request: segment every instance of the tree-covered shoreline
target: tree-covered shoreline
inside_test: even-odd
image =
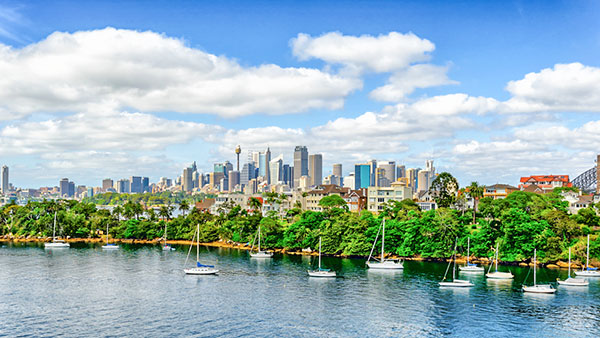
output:
[[[293,251],[316,247],[321,236],[323,253],[348,256],[367,256],[382,221],[386,217],[386,253],[404,257],[420,257],[424,259],[443,259],[451,256],[454,240],[458,237],[460,252],[466,251],[467,236],[471,238],[471,254],[476,257],[493,257],[495,245],[499,243],[501,260],[511,262],[528,262],[536,247],[538,251],[538,259],[544,263],[566,260],[569,246],[571,246],[574,260],[585,260],[586,235],[591,234],[590,254],[596,264],[600,256],[600,242],[597,235],[599,218],[594,207],[581,209],[577,215],[568,215],[567,204],[557,191],[543,195],[519,191],[511,194],[506,199],[496,200],[480,198],[475,216],[473,210],[443,208],[422,212],[412,200],[392,201],[378,216],[369,212],[353,213],[333,199],[323,199],[324,212],[304,211],[298,208],[290,209],[285,217],[280,218],[275,215],[263,216],[260,210],[260,203],[252,203],[252,210],[245,210],[233,204],[224,205],[222,214],[214,215],[194,209],[190,200],[183,199],[175,206],[163,206],[158,213],[151,208],[145,209],[142,204],[131,199],[111,211],[99,208],[92,202],[70,200],[31,202],[24,206],[6,205],[0,208],[0,235],[19,237],[51,237],[55,212],[57,220],[57,233],[64,237],[79,238],[100,238],[108,225],[110,237],[120,239],[155,240],[164,236],[165,223],[168,228],[168,238],[174,240],[191,240],[197,224],[200,224],[200,242],[231,241],[241,243],[251,243],[260,224],[263,247]],[[174,207],[180,208],[183,213],[177,217],[171,217]]]

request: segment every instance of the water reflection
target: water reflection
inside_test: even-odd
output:
[[[438,284],[444,275],[448,264],[406,261],[403,270],[370,270],[365,268],[364,259],[341,259],[323,256],[323,266],[337,271],[339,278],[310,278],[305,271],[316,264],[316,257],[277,254],[271,259],[251,260],[246,250],[200,247],[200,261],[216,264],[221,272],[216,276],[186,276],[182,269],[190,246],[181,245],[173,252],[164,252],[157,246],[126,244],[113,252],[102,251],[99,244],[82,243],[62,251],[46,250],[38,244],[10,243],[0,249],[0,305],[1,333],[10,332],[12,336],[64,334],[74,336],[139,336],[141,327],[148,335],[199,336],[321,336],[335,337],[392,336],[458,336],[465,337],[502,336],[598,336],[597,319],[600,314],[600,283],[595,279],[585,288],[559,286],[556,295],[524,294],[518,290],[530,272],[530,268],[510,267],[515,276],[514,280],[492,280],[481,274],[460,273],[459,278],[472,281],[476,286],[468,288],[440,288]],[[540,269],[539,282],[544,283],[566,278],[566,271]],[[190,260],[194,260],[195,252],[193,248]]]

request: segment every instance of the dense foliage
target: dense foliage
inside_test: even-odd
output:
[[[260,224],[263,247],[296,250],[316,247],[321,236],[323,252],[331,254],[356,255],[369,255],[383,218],[386,217],[386,251],[401,256],[419,256],[427,258],[449,257],[456,237],[459,241],[460,250],[465,252],[467,237],[471,237],[471,252],[478,257],[491,257],[498,242],[501,260],[520,261],[530,259],[536,247],[540,261],[554,261],[566,258],[568,248],[572,246],[574,260],[585,258],[585,236],[591,233],[591,257],[600,257],[600,242],[596,233],[599,223],[596,207],[583,208],[575,215],[568,215],[567,204],[557,192],[544,195],[515,191],[504,200],[478,199],[478,211],[443,208],[424,212],[411,200],[389,203],[379,216],[366,211],[352,214],[336,197],[322,199],[323,212],[303,211],[296,207],[290,210],[284,218],[273,213],[264,217],[260,211],[260,199],[251,200],[249,211],[232,204],[222,206],[220,216],[197,211],[190,200],[181,199],[178,205],[162,207],[159,212],[144,207],[130,195],[121,196],[131,198],[110,211],[87,201],[55,201],[31,202],[24,206],[6,205],[0,209],[0,235],[47,237],[52,236],[52,226],[55,213],[57,217],[57,231],[60,235],[79,238],[100,237],[108,225],[110,235],[115,238],[140,239],[157,239],[162,237],[167,223],[169,239],[191,239],[197,224],[201,226],[201,241],[208,242],[221,239],[250,244]],[[171,214],[176,206],[183,214],[173,219]]]
[[[146,205],[150,205],[177,204],[184,200],[196,201],[200,201],[206,198],[214,198],[214,195],[199,194],[191,196],[187,195],[182,192],[171,192],[167,191],[159,193],[127,194],[111,193],[111,192],[99,194],[84,199],[84,202],[97,204],[98,205],[114,205],[123,204],[129,201],[143,203]]]

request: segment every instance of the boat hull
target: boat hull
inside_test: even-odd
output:
[[[367,262],[366,264],[369,269],[379,269],[394,270],[403,269],[403,263],[401,262],[389,261],[386,261],[382,262]]]
[[[587,271],[583,270],[585,271],[575,271],[575,275],[577,276],[586,277],[600,277],[600,271]]]
[[[103,245],[102,248],[104,250],[115,250],[119,249],[119,246],[117,245]]]
[[[315,270],[308,270],[307,272],[310,277],[329,278],[333,278],[337,277],[337,275],[335,271],[331,271]]]
[[[189,275],[212,275],[216,274],[220,271],[218,270],[213,268],[207,267],[196,267],[192,268],[184,269],[184,272]]]
[[[472,287],[475,285],[469,281],[465,280],[453,280],[455,281],[447,282],[441,282],[438,284],[442,287]]]
[[[162,249],[164,251],[169,251],[174,250],[171,246],[167,245],[168,246],[163,246]]]
[[[562,281],[561,280],[557,280],[557,282],[559,285],[570,286],[588,286],[590,282],[585,279],[581,278],[567,278],[566,280]]]
[[[273,253],[272,252],[264,251],[260,251],[255,253],[250,253],[250,257],[253,258],[271,258],[273,257]]]
[[[459,269],[462,272],[466,272],[479,273],[484,272],[484,268],[483,267],[475,266],[460,266]]]
[[[535,285],[533,286],[523,286],[522,288],[523,292],[535,293],[542,294],[552,294],[556,292],[556,289],[551,287],[550,285]]]
[[[490,273],[487,273],[486,276],[487,278],[492,279],[512,279],[515,277],[509,272],[494,272]]]
[[[53,242],[51,243],[46,243],[45,242],[44,247],[48,249],[70,248],[70,244],[69,243],[59,242]]]

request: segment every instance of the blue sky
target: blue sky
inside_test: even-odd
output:
[[[0,83],[0,162],[11,167],[11,183],[24,187],[55,185],[61,177],[69,177],[79,184],[98,185],[103,177],[119,178],[134,175],[175,177],[188,162],[196,160],[201,169],[208,170],[214,161],[233,160],[233,147],[239,143],[244,150],[260,150],[267,146],[290,163],[294,144],[307,144],[310,152],[324,153],[326,175],[332,163],[342,162],[346,174],[353,164],[371,159],[393,160],[411,167],[423,167],[425,159],[433,158],[439,170],[451,171],[464,186],[472,181],[517,184],[519,177],[534,174],[577,174],[592,166],[599,148],[600,76],[600,5],[593,1],[452,1],[286,1],[274,2],[208,1],[0,2],[0,72],[8,74]],[[388,84],[387,92],[377,91]]]

